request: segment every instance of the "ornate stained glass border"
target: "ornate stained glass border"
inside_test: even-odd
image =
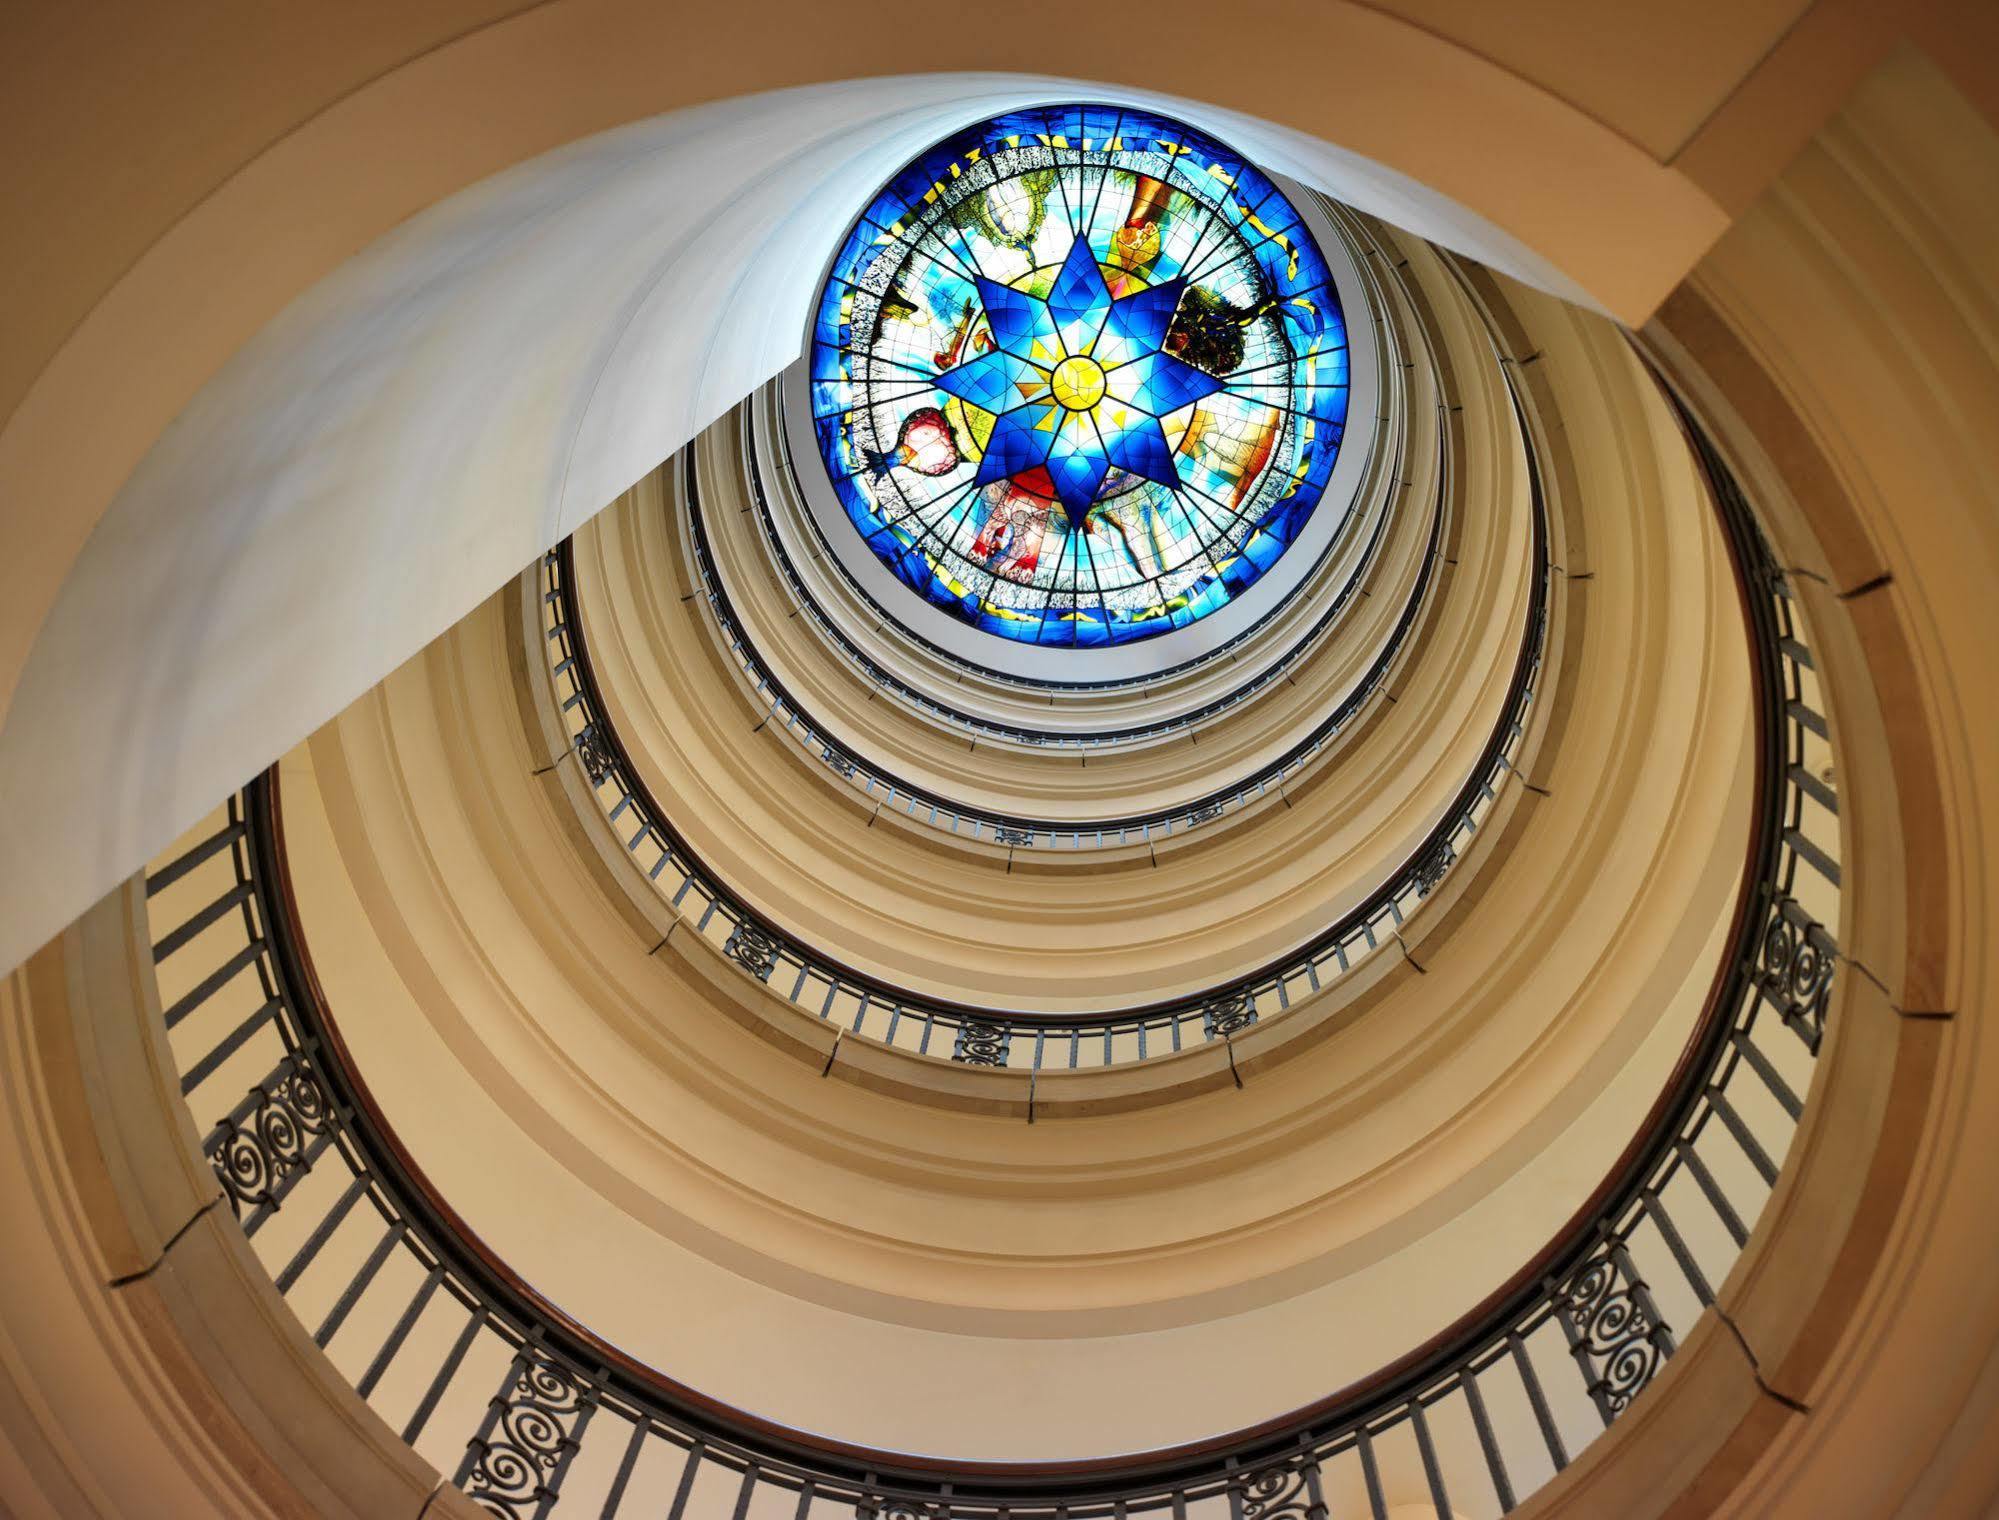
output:
[[[904,586],[961,623],[1020,643],[1078,649],[1134,643],[1185,627],[1238,600],[1297,540],[1327,491],[1344,436],[1351,380],[1348,329],[1332,270],[1308,222],[1270,177],[1207,134],[1149,111],[1099,104],[1019,109],[956,132],[914,159],[861,212],[832,262],[814,316],[807,366],[813,436],[841,508],[875,558]]]

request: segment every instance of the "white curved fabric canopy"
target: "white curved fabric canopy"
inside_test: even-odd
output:
[[[585,140],[472,187],[401,226],[300,297],[234,358],[162,436],[92,533],[37,640],[0,733],[1,966],[13,967],[250,776],[306,737],[800,353],[806,313],[827,254],[860,204],[897,166],[956,124],[1015,106],[1063,98],[1130,98],[1206,126],[1270,168],[1560,295],[1580,293],[1514,239],[1402,175],[1313,138],[1183,100],[1026,75],[935,75],[817,86],[689,109]]]

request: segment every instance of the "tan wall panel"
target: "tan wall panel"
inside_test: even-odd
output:
[[[1652,1429],[1622,1427],[1529,1508],[1532,1513],[1983,1517],[1999,1496],[1999,1244],[1990,1209],[1999,1140],[1999,1052],[1987,1017],[1999,998],[1992,863],[1999,858],[1999,732],[1983,654],[1999,639],[1999,436],[1981,420],[1999,414],[1999,243],[1989,186],[1999,182],[1999,135],[1938,62],[1905,48],[1879,68],[1674,299],[1648,335],[1722,433],[1796,576],[1834,727],[1845,874],[1840,1005],[1787,1176],[1723,1295],[1747,1357],[1797,1412],[1773,1422],[1769,1397],[1750,1416],[1661,1384]],[[1657,1482],[1657,1442],[1704,1453],[1698,1487],[1683,1493]]]
[[[1637,8],[1612,16],[1588,0],[1537,0],[1500,7],[1467,6],[1456,0],[1382,0],[1381,6],[1471,50],[1572,103],[1665,162],[1812,6],[1809,0],[1710,0]]]
[[[12,1233],[0,1267],[0,1511],[25,1517],[350,1517],[355,1520],[418,1520],[439,1480],[349,1388],[308,1338],[245,1243],[195,1145],[151,989],[151,954],[142,884],[133,882],[94,909],[1,987],[0,1206]]]
[[[105,511],[173,420],[293,298],[337,275],[342,262],[457,190],[590,134],[738,93],[826,82],[881,73],[881,36],[897,37],[895,69],[1048,70],[1044,26],[905,28],[899,11],[874,25],[849,7],[660,7],[631,0],[574,0],[530,9],[418,53],[480,12],[426,8],[418,19],[333,28],[317,9],[249,30],[250,38],[318,38],[317,90],[295,101],[294,126],[245,159],[252,128],[282,132],[261,73],[241,67],[148,72],[161,27],[108,20],[90,50],[57,24],[6,56],[33,84],[0,95],[41,101],[79,66],[146,84],[54,141],[32,203],[15,211],[24,270],[8,286],[43,296],[28,275],[53,268],[94,272],[32,326],[45,341],[21,366],[33,379],[0,435],[0,511],[10,580],[0,604],[0,701],[10,713],[35,641]],[[43,650],[39,713],[7,730],[3,760],[61,729],[85,692],[129,724],[149,713],[141,767],[119,773],[108,749],[62,800],[39,799],[29,811],[86,840],[43,894],[1,925],[13,961],[239,782],[392,667],[552,536],[546,519],[563,514],[532,486],[561,456],[567,406],[551,391],[533,423],[502,428],[510,454],[482,514],[433,491],[424,532],[396,546],[370,509],[385,500],[379,480],[287,515],[258,493],[268,540],[223,520],[226,491],[211,477],[124,526],[174,523],[164,544],[100,535],[88,582],[106,600]],[[1275,127],[1245,122],[1270,160],[1401,223],[1632,318],[1643,317],[1725,224],[1714,199],[1615,132],[1458,44],[1359,5],[1269,0],[1245,24],[1292,47],[1192,49],[1182,40],[1214,13],[1190,6],[1187,24],[1133,28],[1121,14],[1060,7],[1063,73],[1264,114]],[[295,377],[248,389],[243,413],[204,413],[208,461],[239,460],[249,447],[235,423],[281,453],[304,448],[315,384]],[[160,197],[133,196],[131,225],[67,186],[120,182],[151,158],[131,145],[186,118],[230,124],[191,142]],[[492,443],[395,407],[394,417],[320,441],[339,469],[360,469],[363,433],[417,455],[493,456]],[[214,643],[278,638],[289,629],[289,673],[263,686],[214,674]],[[179,732],[146,701],[155,684],[124,675],[152,655],[176,659],[201,720]],[[587,464],[669,410],[655,393],[606,421],[622,388],[612,384],[578,454]],[[454,392],[496,368],[461,342],[430,347],[402,372]],[[374,560],[397,553],[412,560],[412,585],[369,585]],[[681,433],[569,515],[577,521],[686,438]],[[20,761],[9,788],[61,790],[40,755]],[[179,548],[198,564],[199,592],[158,576]],[[80,243],[142,250],[107,289],[105,257]],[[348,311],[332,349],[344,356],[367,323]],[[22,859],[55,854],[23,823],[17,847]],[[188,31],[169,50],[207,55],[208,32]],[[303,562],[326,567],[318,588],[290,586]],[[235,104],[238,77],[255,78],[254,107]],[[693,419],[703,423],[775,364]],[[293,616],[274,620],[265,601],[275,590]],[[604,342],[616,319],[569,342]],[[204,98],[218,72],[233,92]],[[470,375],[445,379],[452,353]],[[312,535],[338,518],[331,544]]]
[[[1521,295],[1553,401],[1575,416],[1608,407],[1634,426],[1583,430],[1602,447],[1574,467],[1602,602],[1582,623],[1581,702],[1499,883],[1430,958],[1318,1043],[1220,1091],[1158,1108],[1031,1125],[897,1100],[820,1072],[715,1007],[715,977],[742,979],[635,924],[581,851],[522,723],[505,626],[517,604],[498,597],[286,762],[287,825],[305,925],[337,1018],[376,1094],[439,1188],[498,1252],[573,1314],[681,1379],[774,1418],[877,1443],[970,1456],[1076,1456],[1194,1438],[1311,1400],[1440,1329],[1527,1257],[1588,1193],[1672,1062],[1709,983],[1739,870],[1746,734],[1735,593],[1671,423],[1614,331]],[[703,1312],[662,1318],[660,1295]]]

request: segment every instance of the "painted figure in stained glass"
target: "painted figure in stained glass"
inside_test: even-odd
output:
[[[1265,176],[1199,132],[1147,113],[1089,105],[1018,112],[968,129],[911,163],[866,208],[833,264],[816,319],[811,360],[815,426],[821,452],[847,513],[875,553],[916,592],[980,629],[1042,644],[1101,645],[1151,637],[1206,615],[1244,592],[1292,543],[1324,492],[1344,431],[1348,375],[1344,320],[1326,262],[1295,208]]]
[[[903,417],[892,449],[868,454],[869,467],[877,477],[887,475],[892,468],[899,466],[927,476],[945,475],[958,466],[961,457],[956,436],[945,413],[936,406],[918,407]]]

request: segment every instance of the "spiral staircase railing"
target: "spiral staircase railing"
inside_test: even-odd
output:
[[[964,1065],[1025,1070],[1076,1069],[1158,1058],[1234,1035],[1336,981],[1387,944],[1463,858],[1511,780],[1539,682],[1547,638],[1548,539],[1539,473],[1529,447],[1533,521],[1531,590],[1513,674],[1495,729],[1462,787],[1427,836],[1363,901],[1292,954],[1241,977],[1168,1002],[1122,1010],[1063,1013],[1015,1011],[919,997],[796,941],[724,886],[674,827],[609,722],[573,597],[572,552],[567,540],[540,561],[540,621],[559,717],[583,776],[626,851],[683,922],[785,1002],[843,1031]],[[1127,843],[1202,826],[1276,786],[1341,733],[1379,688],[1420,608],[1420,590],[1406,605],[1396,632],[1366,677],[1273,766],[1225,794],[1124,826]],[[757,692],[774,693],[766,719],[806,736],[828,766],[883,805],[904,799],[903,810],[940,806],[869,770],[813,728],[767,676]],[[959,816],[971,834],[1012,850],[1058,847],[1065,826],[1023,819],[998,823]],[[689,461],[687,490],[698,523],[698,490]],[[1427,559],[1438,554],[1441,514],[1433,523]],[[726,628],[731,618],[719,598],[713,603]],[[1096,843],[1118,842],[1098,829]]]
[[[1383,1372],[1282,1419],[1192,1447],[1095,1462],[951,1465],[830,1442],[720,1406],[622,1354],[533,1292],[480,1242],[405,1154],[347,1056],[318,986],[290,898],[273,772],[230,801],[218,828],[147,878],[156,963],[183,991],[163,1012],[190,1106],[211,1118],[200,1142],[241,1227],[308,1328],[365,1399],[487,1511],[506,1520],[565,1515],[892,1520],[1100,1520],[1145,1514],[1208,1520],[1321,1520],[1336,1510],[1387,1520],[1390,1494],[1424,1493],[1440,1517],[1508,1512],[1628,1409],[1709,1306],[1776,1182],[1826,1028],[1835,968],[1837,798],[1824,763],[1827,720],[1788,588],[1721,460],[1693,434],[1737,567],[1755,671],[1757,786],[1745,890],[1698,1032],[1644,1126],[1570,1225],[1482,1305]],[[314,1268],[339,1258],[335,1281]]]
[[[1289,957],[1230,982],[1166,1003],[1110,1012],[1042,1013],[963,1005],[916,996],[792,938],[728,889],[688,845],[633,765],[604,709],[569,591],[571,564],[567,542],[542,559],[542,609],[560,712],[583,775],[625,849],[683,922],[786,1002],[846,1032],[963,1064],[1008,1068],[1076,1068],[1155,1058],[1229,1036],[1320,991],[1387,944],[1462,857],[1499,800],[1526,732],[1545,642],[1546,539],[1537,531],[1534,587],[1513,682],[1495,732],[1459,794],[1424,840],[1363,902]],[[1383,675],[1377,670],[1316,727],[1311,750],[1321,749],[1373,695]],[[1009,851],[1048,846],[1059,826],[976,823]],[[1225,812],[1224,801],[1211,800],[1160,819],[1161,833],[1197,828]],[[907,789],[856,773],[856,785],[883,802],[908,798]],[[1278,784],[1258,780],[1228,800],[1250,800]],[[825,745],[835,770],[854,762]]]
[[[783,579],[793,605],[877,688],[943,726],[1009,745],[1042,750],[1097,751],[1186,732],[1255,698],[1318,648],[1358,595],[1387,535],[1390,513],[1379,513],[1351,576],[1309,628],[1269,667],[1210,701],[1156,722],[1080,733],[1063,733],[983,718],[946,705],[904,681],[860,646],[826,614],[806,587],[775,526],[760,465],[753,445],[745,450],[744,469],[765,548]],[[1042,825],[948,802],[877,773],[859,783],[863,792],[918,818],[927,805],[937,823],[955,833],[968,825],[971,837],[982,837],[979,825],[1045,834],[1033,842],[1072,849],[1140,843],[1169,834],[1175,822],[1218,801],[1231,806],[1267,792],[1332,737],[1330,732],[1295,746],[1280,760],[1261,768],[1253,780],[1172,810],[1082,829]],[[758,701],[826,763],[852,782],[868,771],[865,760],[829,735],[821,735],[773,675],[738,618],[713,560],[691,460],[687,467],[688,519],[696,569],[722,635]],[[1451,487],[1449,441],[1439,430],[1437,480],[1425,553],[1401,614],[1352,700],[1364,699],[1392,665],[1417,618],[1434,574]],[[826,750],[857,766],[849,773]]]

